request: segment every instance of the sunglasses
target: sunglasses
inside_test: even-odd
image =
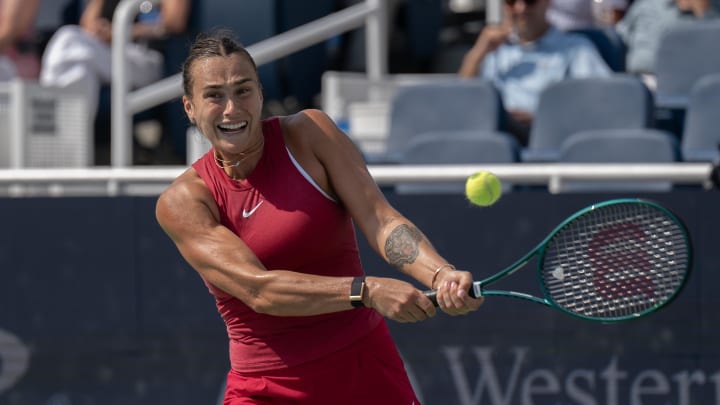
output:
[[[538,0],[521,0],[528,6],[532,6],[536,4]],[[520,1],[518,0],[505,0],[505,4],[509,6],[514,6],[517,1]]]

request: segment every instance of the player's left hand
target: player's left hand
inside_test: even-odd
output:
[[[484,301],[484,297],[474,298],[470,297],[469,292],[473,282],[471,273],[465,271],[448,269],[442,272],[438,278],[437,291],[437,299],[438,305],[442,311],[450,315],[464,315],[479,308]]]

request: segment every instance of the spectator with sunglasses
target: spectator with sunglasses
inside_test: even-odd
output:
[[[552,26],[546,16],[551,0],[505,0],[504,10],[505,18],[501,24],[486,26],[481,32],[472,48],[464,57],[458,75],[467,78],[481,78],[492,81],[500,91],[506,108],[509,114],[507,131],[513,133],[522,145],[527,145],[530,129],[540,94],[548,85],[568,78],[591,77],[606,77],[612,73],[593,44],[581,35],[564,32]]]

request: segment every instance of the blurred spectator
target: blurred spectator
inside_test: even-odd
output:
[[[655,57],[662,36],[667,29],[680,21],[691,21],[695,19],[703,19],[714,18],[718,16],[717,9],[713,7],[711,0],[636,0],[631,6],[623,19],[616,24],[616,29],[627,46],[626,71],[639,74],[650,88],[655,88],[654,71]]]
[[[622,18],[628,6],[628,0],[551,0],[551,4],[548,10],[547,15],[548,20],[552,26],[564,31],[579,30],[604,26],[613,26]]]
[[[86,93],[94,115],[97,110],[100,86],[110,82],[111,74],[111,52],[112,30],[111,23],[114,11],[120,0],[89,0],[81,17],[80,26],[68,25],[60,28],[49,41],[43,55],[40,76],[40,81],[42,85],[64,88],[76,88]],[[161,52],[148,46],[151,41],[164,39],[169,35],[181,33],[186,30],[190,8],[190,0],[160,0],[159,11],[152,10],[140,15],[132,30],[132,41],[127,48],[126,56],[130,71],[129,76],[133,88],[144,86],[161,79],[164,73],[163,56]]]
[[[678,7],[687,14],[690,13],[697,19],[708,19],[720,17],[720,11],[717,4],[713,4],[713,0],[682,0],[678,2]]]
[[[602,26],[613,27],[623,18],[630,5],[629,0],[592,0],[593,8],[593,18],[597,26]]]
[[[39,56],[34,43],[33,29],[39,6],[40,0],[0,0],[0,81],[6,81],[18,77],[32,80],[37,79],[39,71]]]
[[[547,18],[551,25],[561,30],[565,31],[589,28],[595,26],[593,10],[594,0],[551,0],[550,6],[547,12]]]
[[[505,0],[505,20],[502,25],[488,26],[483,29],[472,48],[464,57],[459,73],[460,77],[471,78],[479,76],[495,83],[502,95],[504,105],[509,113],[508,131],[513,133],[521,144],[526,145],[534,112],[541,92],[549,84],[568,78],[581,77],[603,77],[611,75],[611,71],[591,42],[582,36],[563,32],[551,26],[545,15],[551,0]]]

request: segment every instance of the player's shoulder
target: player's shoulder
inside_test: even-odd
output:
[[[296,130],[309,129],[318,126],[325,126],[333,124],[333,120],[324,112],[318,109],[305,109],[293,114],[280,117],[281,124],[285,129]]]
[[[158,204],[167,204],[181,206],[195,200],[202,200],[211,194],[209,190],[194,168],[190,167],[178,176],[159,196]]]
[[[325,139],[330,139],[339,135],[340,132],[332,118],[322,111],[317,109],[305,109],[294,114],[286,116],[280,117],[281,126],[287,138],[299,141],[303,140],[316,142]]]

